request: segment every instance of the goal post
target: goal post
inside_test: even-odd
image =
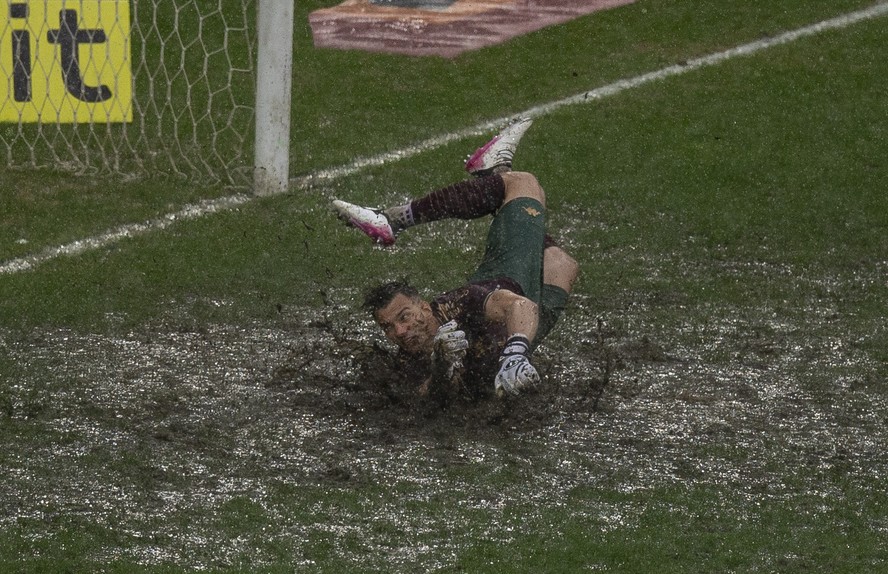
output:
[[[258,55],[256,89],[254,185],[254,194],[259,195],[270,195],[287,191],[289,176],[290,126],[291,110],[294,0],[258,0]]]
[[[9,0],[0,4],[0,155],[4,155],[8,169],[52,168],[76,174],[113,175],[126,179],[160,176],[179,180],[252,189],[260,195],[287,189],[294,0]]]

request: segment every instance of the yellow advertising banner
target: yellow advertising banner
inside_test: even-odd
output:
[[[8,0],[0,4],[0,11],[5,12],[0,24],[0,122],[55,123],[103,123],[132,121],[132,77],[130,47],[130,0],[42,0],[20,1]]]

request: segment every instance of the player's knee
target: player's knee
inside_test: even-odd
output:
[[[538,316],[539,308],[536,303],[524,297],[518,297],[511,303],[510,315],[518,317],[525,317]]]
[[[521,197],[526,197],[538,200],[541,204],[545,205],[545,192],[534,175],[528,172],[513,171],[503,174],[503,178],[506,187],[505,202]]]
[[[572,289],[575,281],[579,274],[579,265],[576,260],[560,247],[554,246],[546,249],[544,253],[544,282],[548,284],[557,286],[569,293]]]

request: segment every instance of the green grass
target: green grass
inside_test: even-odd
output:
[[[325,320],[361,338],[366,323],[352,315],[367,278],[413,276],[427,293],[452,287],[474,264],[453,235],[482,242],[484,223],[449,223],[403,235],[395,251],[370,249],[366,239],[338,224],[325,209],[330,195],[378,205],[395,202],[461,178],[459,158],[479,142],[467,141],[284,196],[251,201],[239,208],[40,265],[32,271],[0,276],[0,459],[0,508],[13,512],[0,533],[0,570],[14,572],[184,572],[201,566],[210,572],[821,572],[875,572],[885,564],[886,500],[883,486],[866,468],[885,469],[888,284],[884,280],[888,239],[888,165],[885,21],[882,17],[539,118],[521,146],[520,167],[535,172],[547,190],[553,230],[581,263],[582,275],[561,341],[584,366],[597,320],[665,345],[667,355],[686,355],[687,396],[658,397],[658,363],[623,366],[600,412],[563,414],[585,430],[585,446],[560,441],[559,425],[493,436],[446,428],[387,442],[356,422],[318,432],[319,442],[266,438],[281,428],[331,419],[328,412],[304,420],[285,394],[266,391],[260,376],[246,389],[227,371],[210,391],[192,384],[150,353],[168,337],[170,347],[199,348],[192,360],[212,372],[216,347],[237,343],[212,331],[219,325],[291,331],[295,347],[304,331]],[[869,5],[864,1],[706,2],[644,0],[451,60],[313,50],[305,16],[320,3],[298,5],[293,150],[294,176],[410,144],[424,138]],[[166,213],[231,190],[156,177],[136,181],[4,169],[0,209],[0,259],[6,260]],[[730,417],[704,428],[680,428],[682,435],[643,434],[652,401],[677,414],[730,400],[708,387],[733,374],[757,394],[773,379],[795,388],[783,415],[803,426],[786,430],[762,413],[771,403],[738,392]],[[117,352],[138,341],[145,365],[116,365]],[[117,368],[123,375],[110,390],[93,383]],[[329,473],[313,474],[292,461],[303,458]],[[644,468],[638,461],[662,456],[670,464]],[[248,355],[255,362],[279,360],[259,349]],[[424,481],[398,472],[407,459]],[[565,386],[587,374],[565,367]],[[52,497],[56,491],[83,494],[68,503]],[[740,479],[718,475],[721,468],[745,470]],[[83,347],[96,334],[115,342]],[[200,407],[213,399],[219,411]]]
[[[452,571],[491,572],[495,571],[565,573],[601,569],[623,573],[754,572],[773,568],[786,573],[821,571],[849,573],[867,571],[882,558],[876,548],[879,537],[861,526],[864,521],[853,506],[821,512],[817,498],[794,500],[791,504],[776,502],[754,513],[751,519],[743,508],[726,504],[718,491],[656,491],[603,502],[625,508],[642,508],[630,525],[613,529],[606,524],[595,524],[566,515],[546,514],[530,522],[510,545],[480,543],[469,551]],[[569,502],[574,509],[601,504],[601,495],[590,487]],[[549,524],[559,525],[554,534],[545,527]],[[821,528],[823,523],[831,525],[833,530]],[[853,500],[856,493],[844,493]],[[878,515],[867,512],[870,520]],[[874,503],[869,499],[859,502]]]
[[[307,15],[324,4],[304,3],[297,6],[293,97],[292,174],[296,176],[349,162],[358,157],[401,148],[427,138],[602,85],[813,22],[872,4],[862,0],[796,2],[778,7],[764,2],[738,3],[658,1],[605,12],[551,28],[491,48],[449,60],[313,49]],[[18,214],[1,232],[0,257],[7,258],[82,236],[89,227],[97,233],[116,223],[128,223],[159,215],[202,197],[213,197],[225,192],[181,179],[159,162],[149,164],[150,180],[136,184],[111,178],[96,181],[66,173],[53,174],[3,170],[3,178],[16,200],[1,212]],[[198,25],[191,10],[182,11],[176,19],[161,8],[151,37],[173,35],[172,24],[177,21],[185,38]],[[174,101],[150,131],[169,137],[171,114],[184,106]],[[83,209],[83,198],[105,198],[93,213],[66,221],[69,209]],[[240,8],[231,3],[226,19],[234,25],[242,18]],[[161,56],[148,48],[145,67],[154,71]],[[250,126],[242,121],[231,130],[238,133],[249,132]],[[174,51],[163,56],[166,61],[178,61],[180,54]],[[18,237],[10,232],[18,221],[30,222],[25,229],[18,223]],[[210,85],[228,82],[215,76],[211,67]],[[148,152],[137,146],[134,153],[144,161]],[[202,149],[191,161],[200,161],[210,154]],[[205,25],[212,31],[219,16],[212,16]],[[235,49],[233,57],[235,64],[244,58]],[[14,243],[21,238],[29,241],[26,248]],[[195,58],[195,45],[183,58]],[[455,158],[463,157],[465,145],[457,150]],[[140,85],[136,94],[146,94],[147,88]],[[183,141],[191,140],[188,132],[179,135]],[[102,192],[95,197],[83,188]],[[33,193],[42,199],[31,205]],[[47,220],[66,224],[46,226]],[[76,234],[65,232],[76,224]],[[187,130],[184,121],[177,128]]]

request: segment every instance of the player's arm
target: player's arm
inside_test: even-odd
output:
[[[490,294],[485,305],[485,317],[489,320],[504,323],[509,336],[499,358],[500,367],[494,382],[497,396],[517,395],[526,389],[538,385],[540,376],[529,360],[528,356],[531,350],[531,343],[536,334],[538,326],[538,306],[530,300],[513,292],[504,289],[500,289]]]
[[[484,306],[485,319],[505,324],[509,336],[519,333],[525,335],[531,342],[535,338],[538,326],[538,306],[532,301],[507,289],[498,289],[489,294]]]

